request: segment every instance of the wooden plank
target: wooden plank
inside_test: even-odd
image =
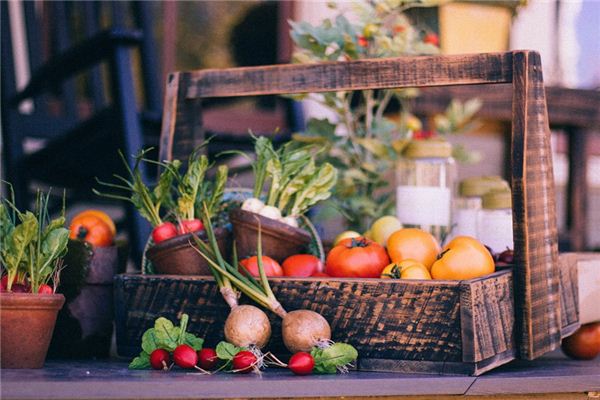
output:
[[[187,160],[189,156],[204,140],[204,130],[202,124],[201,104],[199,100],[186,100],[184,94],[189,84],[189,74],[176,72],[169,75],[166,90],[160,141],[159,160],[166,160],[178,159],[183,161]]]
[[[517,334],[520,341],[520,356],[529,359],[536,358],[560,345],[560,329],[561,325],[556,216],[552,157],[540,58],[536,52],[514,52],[512,148],[513,164],[512,186],[513,192],[513,219],[516,268],[514,272],[516,314],[517,318]]]
[[[481,279],[470,282],[464,282],[461,286],[461,324],[464,362],[477,362],[494,357],[499,354],[509,352],[514,353],[515,346],[514,327],[514,309],[512,285],[512,274],[504,273],[488,279]]]
[[[578,279],[578,263],[579,255],[576,253],[561,253],[558,258],[560,276],[561,324],[561,336],[564,337],[572,333],[579,325],[579,302]]]
[[[512,79],[512,53],[488,53],[484,54],[435,56],[406,57],[386,59],[378,59],[310,64],[283,65],[224,69],[209,69],[190,72],[190,86],[187,92],[187,98],[221,97],[316,92],[409,87],[491,83],[509,83]]]

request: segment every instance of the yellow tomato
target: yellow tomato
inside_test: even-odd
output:
[[[362,236],[357,232],[353,231],[344,231],[337,235],[334,240],[334,246],[344,239],[349,238],[354,238]]]
[[[381,278],[384,279],[431,279],[431,276],[427,268],[421,263],[412,259],[402,260],[400,263],[390,263],[382,272]]]
[[[402,229],[402,225],[399,219],[394,216],[388,215],[378,218],[372,225],[370,229],[372,239],[381,245],[385,247],[388,239],[391,234],[398,230]]]
[[[494,272],[495,268],[495,263],[490,253],[485,246],[475,239],[467,236],[458,236],[445,246],[440,258],[434,262],[431,268],[431,274],[433,279],[456,280],[463,280],[477,278]]]

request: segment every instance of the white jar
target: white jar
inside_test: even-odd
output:
[[[452,196],[456,174],[455,160],[451,157],[452,147],[448,142],[438,139],[428,139],[426,140],[414,140],[409,143],[403,153],[403,157],[396,163],[396,213],[403,226],[419,228],[431,232],[440,242],[448,235],[451,224]]]
[[[512,202],[510,190],[493,190],[485,194],[482,198],[482,210],[479,211],[478,220],[478,237],[479,241],[491,248],[494,253],[500,253],[507,249],[514,249],[513,237]]]
[[[478,214],[482,207],[482,196],[491,190],[498,189],[509,189],[508,183],[498,176],[482,176],[480,177],[472,177],[462,180],[459,184],[459,195],[455,201],[455,208],[453,214],[453,222],[451,238],[458,236],[468,236],[478,238]]]

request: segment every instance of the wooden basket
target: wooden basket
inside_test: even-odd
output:
[[[202,139],[200,104],[202,98],[374,89],[459,85],[512,84],[512,187],[515,264],[514,271],[500,271],[489,276],[469,281],[394,281],[339,279],[325,281],[284,279],[274,281],[274,288],[283,305],[291,309],[303,307],[316,309],[330,321],[336,338],[357,345],[360,353],[359,368],[479,374],[518,356],[531,360],[559,346],[562,332],[571,332],[578,326],[575,273],[559,269],[552,157],[540,58],[536,52],[516,51],[503,53],[395,58],[301,65],[284,65],[172,73],[168,79],[159,159],[185,158]],[[220,338],[221,322],[227,313],[226,304],[219,298],[211,279],[143,276],[118,276],[116,284],[117,316],[117,342],[120,353],[138,351],[141,335],[160,314],[174,319],[181,311],[190,314],[190,328],[210,339]],[[160,304],[149,300],[161,298]],[[273,346],[280,346],[274,336]]]

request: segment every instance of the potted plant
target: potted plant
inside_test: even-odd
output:
[[[56,293],[63,256],[66,254],[70,231],[64,227],[65,220],[64,205],[61,215],[55,219],[50,219],[48,208],[49,193],[45,195],[38,191],[34,211],[21,212],[14,205],[14,201],[3,198],[0,203],[0,232],[1,236],[0,261],[2,268],[2,279],[0,289],[1,351],[1,368],[42,368],[55,325],[57,314],[65,302],[64,296]]]
[[[309,99],[330,111],[330,118],[310,118],[304,132],[294,135],[294,139],[302,143],[311,143],[322,147],[321,159],[334,165],[339,171],[339,178],[332,197],[334,207],[346,221],[349,229],[360,232],[366,232],[373,222],[383,216],[394,214],[394,200],[391,182],[397,158],[402,157],[402,150],[410,140],[431,136],[432,132],[423,132],[422,122],[410,112],[410,100],[418,95],[418,90],[410,88],[399,90],[373,90],[315,93],[291,96],[298,100]],[[405,12],[407,9],[437,5],[446,1],[438,0],[424,2],[420,0],[373,0],[353,4],[353,18],[346,18],[346,10],[342,9],[336,19],[326,19],[319,25],[313,25],[307,22],[291,22],[291,36],[297,47],[293,57],[295,63],[303,63],[395,57],[410,55],[430,55],[439,53],[439,37],[426,26],[414,23]],[[481,105],[476,99],[463,104],[453,101],[446,113],[433,120],[433,134],[440,135],[457,132],[458,127],[464,128]],[[456,145],[452,156],[460,160],[468,159],[473,155]]]
[[[192,234],[197,234],[201,239],[206,239],[203,224],[199,218],[201,205],[204,201],[212,214],[222,217],[216,219],[220,224],[215,230],[218,241],[223,250],[227,247],[229,236],[223,217],[224,205],[222,201],[229,169],[225,166],[218,166],[214,180],[205,179],[210,167],[207,156],[199,154],[199,149],[190,155],[185,170],[181,171],[183,162],[177,160],[158,162],[145,158],[146,151],[139,152],[133,169],[128,168],[130,179],[116,176],[120,183],[110,183],[98,181],[101,185],[118,190],[125,194],[94,191],[97,195],[130,201],[151,224],[153,229],[146,248],[145,255],[150,263],[143,262],[143,272],[184,275],[209,275],[210,271],[205,261],[197,252],[192,243]],[[139,170],[139,162],[148,162],[156,164],[162,169],[155,187],[147,187],[142,180]],[[126,166],[125,158],[121,155]]]
[[[316,235],[307,219],[303,217],[311,206],[330,197],[331,191],[337,180],[337,169],[329,162],[319,163],[315,161],[315,150],[313,146],[289,142],[275,150],[270,139],[266,137],[255,137],[255,157],[252,163],[254,178],[253,197],[246,199],[240,208],[232,210],[229,215],[232,225],[237,254],[241,258],[255,255],[258,244],[258,229],[261,225],[264,254],[280,262],[291,255],[303,252],[311,241],[311,233],[301,227],[302,223]]]

